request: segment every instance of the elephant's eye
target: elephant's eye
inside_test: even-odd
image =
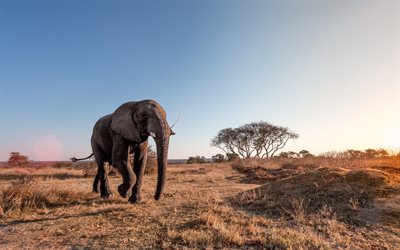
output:
[[[143,118],[147,119],[147,117],[148,117],[146,113],[145,115],[144,113]]]

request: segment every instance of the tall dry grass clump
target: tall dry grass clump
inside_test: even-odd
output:
[[[166,235],[174,248],[214,249],[324,249],[328,249],[332,248],[331,241],[335,241],[336,246],[346,246],[346,239],[342,236],[348,233],[347,229],[344,224],[336,220],[335,215],[327,208],[323,209],[318,213],[308,218],[303,222],[297,221],[275,220],[245,212],[239,211],[232,207],[222,203],[198,208],[196,216],[183,223],[174,226],[168,225],[168,229]]]
[[[45,208],[49,204],[49,200],[43,192],[38,192],[35,188],[35,182],[32,178],[26,177],[12,181],[9,187],[5,189],[1,192],[0,200],[0,204],[1,208],[0,214],[5,215],[15,212],[24,212],[30,210],[35,210]]]
[[[22,178],[11,181],[10,185],[0,192],[0,217],[10,217],[24,213],[36,212],[42,209],[59,205],[66,205],[71,203],[78,202],[82,199],[87,198],[88,194],[84,193],[79,193],[75,191],[54,188],[48,189],[41,188],[37,180],[29,177]]]

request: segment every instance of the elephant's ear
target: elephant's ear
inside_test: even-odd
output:
[[[133,119],[134,114],[133,112],[134,108],[133,107],[133,103],[128,103],[121,105],[112,115],[111,130],[116,133],[120,135],[124,138],[130,141],[136,142],[140,141],[140,137],[138,129]]]

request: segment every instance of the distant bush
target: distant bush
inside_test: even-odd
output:
[[[280,152],[280,154],[276,157],[279,158],[297,158],[298,156],[298,154],[297,153],[292,151],[287,151],[289,152]]]
[[[240,158],[237,154],[231,153],[226,153],[226,158],[228,162],[232,162]]]
[[[199,164],[206,163],[206,160],[204,156],[198,156],[192,157],[192,156],[188,158],[187,164]]]
[[[298,154],[299,157],[303,158],[314,157],[313,153],[312,155],[308,150],[301,150]]]
[[[293,151],[281,152],[280,151],[279,155],[275,157],[277,158],[303,158],[316,157],[307,150],[302,150],[297,153]]]
[[[215,154],[217,155],[212,156],[212,160],[214,163],[218,163],[225,162],[226,160],[224,155],[220,154]]]
[[[147,159],[147,161],[144,175],[155,175],[157,172],[157,157],[156,153],[151,146],[148,146]]]
[[[358,150],[348,149],[350,150],[342,151],[331,151],[323,153],[320,154],[321,157],[336,158],[347,159],[378,159],[392,156],[396,156],[396,152],[389,152],[388,150],[384,149],[367,149],[363,151],[362,150]],[[397,154],[400,155],[400,152]]]
[[[29,162],[29,160],[27,156],[22,155],[18,152],[11,152],[10,155],[8,162],[9,166],[15,167],[16,166],[27,166]]]

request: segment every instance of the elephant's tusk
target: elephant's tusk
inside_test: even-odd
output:
[[[156,138],[156,136],[154,132],[150,132],[149,135],[154,138]]]

